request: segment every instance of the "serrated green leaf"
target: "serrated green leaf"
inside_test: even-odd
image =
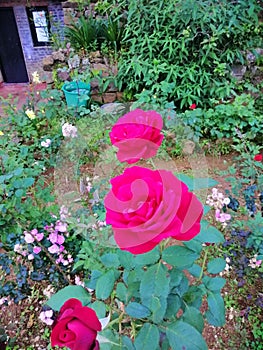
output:
[[[224,270],[224,269],[226,265],[226,261],[224,259],[220,258],[216,258],[211,261],[208,262],[207,267],[207,271],[212,274],[216,274]]]
[[[81,301],[84,306],[88,304],[90,302],[91,298],[90,294],[81,286],[73,285],[75,286],[68,286],[58,291],[58,292],[51,296],[51,297],[47,302],[46,304],[54,310],[59,311],[61,307],[68,299],[75,298]]]
[[[187,306],[182,317],[182,321],[183,321],[189,324],[199,331],[201,333],[202,333],[204,326],[204,322],[203,317],[200,311],[196,308],[191,306]]]
[[[201,223],[201,229],[200,233],[194,238],[196,239],[203,243],[221,243],[225,241],[223,234],[213,226],[209,225],[211,224],[204,220],[202,220]]]
[[[182,321],[178,321],[169,325],[166,330],[166,334],[170,345],[172,350],[184,349],[195,350],[208,350],[208,347],[200,333],[193,327],[189,324]]]
[[[116,297],[120,300],[125,303],[127,303],[128,299],[126,298],[128,297],[127,288],[124,284],[124,283],[121,282],[117,284],[116,289]]]
[[[34,178],[30,177],[28,178],[23,179],[23,187],[27,188],[33,185],[35,181]]]
[[[160,335],[159,336],[159,331],[157,326],[153,324],[145,323],[138,334],[135,339],[134,344],[136,350],[155,350],[158,348]]]
[[[120,264],[119,259],[117,254],[109,253],[107,253],[100,257],[101,262],[105,265],[104,266],[111,268],[112,267],[118,268]]]
[[[177,313],[181,307],[182,303],[181,302],[181,298],[176,294],[169,294],[167,300],[167,307],[166,311],[165,318],[171,319],[176,317]]]
[[[159,246],[157,246],[149,252],[135,256],[134,261],[135,265],[137,266],[141,266],[152,265],[157,262],[160,258],[160,251]]]
[[[199,256],[200,255],[196,253],[186,247],[180,246],[170,246],[164,250],[162,255],[162,259],[169,264],[180,268],[190,267]]]
[[[223,326],[225,323],[225,311],[224,302],[222,297],[220,293],[215,293],[209,292],[207,298],[208,305],[209,309],[208,310],[205,314],[205,316],[207,320],[211,325],[219,327]]]
[[[96,285],[96,297],[103,300],[107,299],[110,295],[113,289],[115,281],[115,275],[113,270],[110,270],[108,271],[98,278]]]
[[[96,300],[96,301],[90,304],[89,303],[89,307],[93,309],[96,313],[99,319],[100,318],[104,318],[106,313],[106,305],[102,302],[98,300]]]
[[[160,263],[149,267],[147,271],[142,275],[141,279],[140,288],[140,292],[142,303],[150,309],[152,313],[152,320],[156,323],[161,322],[165,314],[167,305],[167,298],[169,293],[169,289],[170,277],[167,273],[167,269],[164,265]]]
[[[19,198],[23,196],[25,192],[24,191],[23,189],[17,189],[15,192],[15,197]]]
[[[145,306],[136,302],[130,302],[125,309],[126,313],[130,316],[134,318],[143,318],[148,317],[151,313],[149,309]]]
[[[125,269],[130,270],[134,268],[135,267],[134,260],[134,255],[129,252],[121,250],[118,250],[117,253],[121,266],[123,266]]]
[[[226,282],[226,280],[224,278],[220,277],[216,277],[212,278],[209,278],[205,284],[207,289],[214,292],[218,291],[219,292],[224,286]]]

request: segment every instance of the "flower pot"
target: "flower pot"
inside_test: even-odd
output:
[[[66,100],[67,105],[70,106],[78,106],[76,107],[82,106],[86,106],[87,102],[90,97],[91,87],[89,83],[75,81],[73,82],[67,82],[62,86],[62,90],[64,93]]]

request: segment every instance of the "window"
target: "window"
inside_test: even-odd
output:
[[[34,45],[35,46],[41,46],[50,45],[50,25],[48,17],[48,11],[47,7],[29,7],[31,8],[27,8],[27,11],[31,33]]]

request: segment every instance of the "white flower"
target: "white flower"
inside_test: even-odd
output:
[[[36,118],[36,116],[33,110],[29,109],[28,108],[25,112],[25,113],[28,117],[31,121],[32,120]]]
[[[51,144],[51,140],[50,139],[46,139],[46,140],[41,142],[41,146],[43,147],[47,147],[46,148],[50,146]]]
[[[73,138],[77,137],[77,128],[71,124],[67,123],[65,123],[62,127],[62,133],[64,137],[69,137]]]
[[[41,83],[39,75],[37,71],[36,71],[32,73],[33,83],[37,83],[35,84]]]

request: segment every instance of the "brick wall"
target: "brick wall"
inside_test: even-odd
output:
[[[42,80],[46,80],[47,73],[43,71],[42,66],[42,59],[47,56],[51,54],[53,50],[51,46],[34,47],[33,43],[26,10],[25,6],[21,5],[13,7],[19,34],[23,52],[29,78],[31,81],[32,74],[35,70],[39,72]],[[63,40],[63,12],[61,4],[51,4],[48,6],[48,10],[51,17],[51,28],[52,34],[60,44]]]

